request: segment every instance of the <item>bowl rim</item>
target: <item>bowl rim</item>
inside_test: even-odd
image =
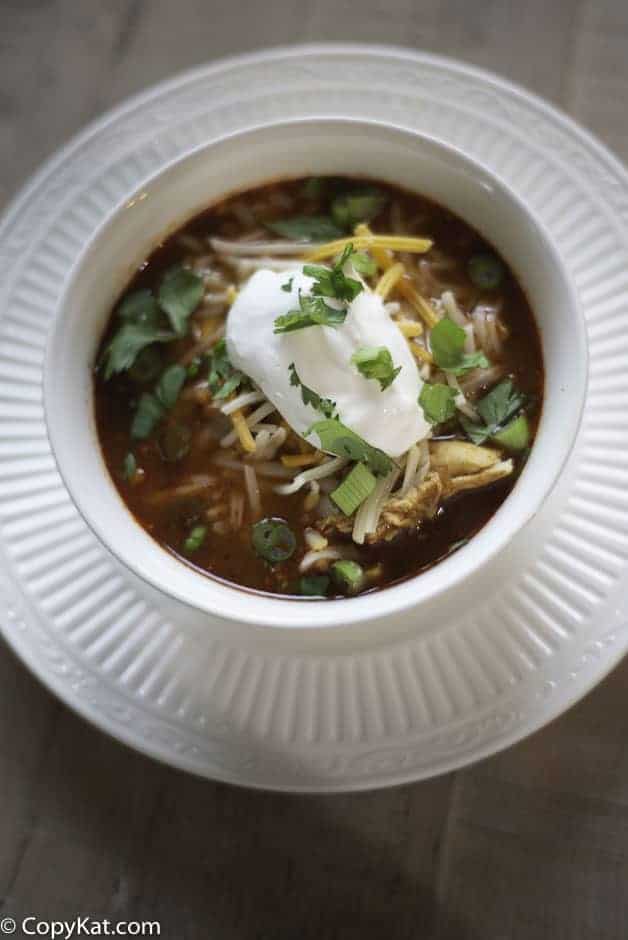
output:
[[[588,349],[586,325],[580,302],[567,268],[544,224],[502,178],[458,147],[444,142],[437,137],[387,121],[350,117],[321,115],[255,124],[200,144],[181,156],[169,161],[119,200],[92,234],[69,271],[53,315],[45,347],[43,370],[43,396],[44,416],[51,448],[57,468],[75,506],[89,528],[113,556],[142,580],[163,594],[197,610],[224,619],[260,628],[312,630],[349,627],[404,613],[426,606],[488,564],[524,528],[553,490],[574,448],[582,420],[588,385]],[[512,493],[468,544],[437,562],[427,570],[386,587],[332,603],[326,600],[285,597],[258,592],[204,573],[181,560],[150,536],[132,514],[111,479],[107,481],[117,495],[120,507],[131,519],[146,541],[178,569],[185,568],[201,586],[209,583],[233,598],[247,598],[248,603],[238,605],[237,613],[230,609],[229,602],[219,603],[212,594],[208,603],[204,596],[195,597],[170,585],[166,588],[146,571],[140,560],[123,550],[112,540],[107,526],[94,516],[59,454],[63,450],[52,413],[53,384],[51,364],[60,338],[63,313],[78,277],[94,249],[119,221],[122,214],[141,192],[159,184],[202,155],[246,138],[300,127],[309,128],[323,125],[361,129],[376,129],[450,156],[501,193],[516,211],[526,218],[540,236],[555,269],[559,272],[567,302],[572,312],[582,376],[571,410],[571,421],[560,458],[549,477],[514,524],[499,527],[494,525],[511,501]],[[450,577],[442,578],[419,596],[411,596],[410,587],[418,582],[425,584],[431,573],[449,568]],[[480,559],[472,559],[473,547],[487,530],[498,533]],[[201,206],[174,225],[163,224],[164,235],[174,232],[205,207]],[[525,467],[514,487],[519,488],[526,475]],[[109,475],[103,460],[103,473]]]

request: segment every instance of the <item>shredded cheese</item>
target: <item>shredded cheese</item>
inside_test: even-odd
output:
[[[375,293],[385,299],[405,273],[405,269],[403,264],[399,262],[388,268],[379,280],[375,288]]]
[[[229,304],[233,304],[238,295],[238,291],[234,285],[230,285],[226,291],[226,299]]]
[[[369,234],[365,235],[352,236],[327,243],[307,252],[305,256],[306,260],[315,261],[326,259],[342,252],[346,246],[352,245],[355,250],[366,249],[372,252],[377,248],[389,249],[393,251],[404,251],[421,254],[429,251],[433,244],[432,240],[406,236],[384,235]]]
[[[428,350],[416,343],[410,342],[408,344],[413,355],[421,362],[431,364],[433,361],[432,357]]]
[[[404,272],[395,285],[400,293],[415,309],[429,328],[433,327],[438,321],[438,317],[429,303],[419,293],[406,273],[404,267]],[[373,242],[369,249],[372,256],[378,265],[386,272],[396,265],[394,260],[386,248],[394,246],[388,244],[381,246],[382,239],[391,242],[393,239],[386,236],[375,236],[366,225],[362,223],[355,227],[354,247],[357,247],[357,242],[370,238]],[[408,241],[419,242],[424,241],[428,246],[424,251],[428,251],[432,244],[429,240],[413,239],[404,238]],[[394,250],[409,250],[407,249],[397,248]]]
[[[397,321],[397,325],[402,334],[407,338],[414,338],[421,335],[423,332],[423,326],[417,321],[404,320],[400,321]]]
[[[317,463],[320,459],[321,456],[319,452],[312,452],[296,455],[285,455],[281,456],[281,461],[284,466],[292,468],[297,467],[310,466]]]
[[[232,421],[240,442],[244,450],[249,453],[255,452],[256,446],[252,435],[245,418],[241,410],[237,410],[230,415]]]

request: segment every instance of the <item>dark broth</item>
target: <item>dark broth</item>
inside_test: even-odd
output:
[[[105,463],[122,498],[141,526],[166,549],[201,571],[239,586],[280,595],[297,593],[300,561],[307,550],[303,530],[317,522],[317,510],[304,511],[304,490],[288,497],[275,494],[272,487],[287,480],[259,477],[264,517],[282,517],[297,537],[297,550],[288,561],[272,566],[257,555],[251,543],[252,514],[245,501],[241,524],[226,521],[224,507],[235,490],[245,493],[242,473],[212,464],[213,456],[221,451],[218,438],[230,430],[230,420],[211,411],[211,402],[183,395],[148,440],[133,441],[129,431],[139,396],[154,385],[154,379],[143,384],[122,373],[105,381],[101,370],[95,373],[96,422]],[[533,436],[536,429],[543,395],[543,368],[540,341],[530,306],[512,271],[506,266],[498,291],[479,291],[469,280],[467,265],[473,255],[497,253],[477,232],[447,210],[413,193],[379,182],[376,187],[387,195],[387,205],[370,224],[373,232],[394,233],[399,231],[431,238],[435,247],[420,259],[408,259],[416,286],[426,297],[438,296],[443,284],[454,290],[461,308],[469,310],[477,303],[500,303],[499,317],[509,333],[501,357],[504,372],[534,405],[527,410]],[[149,288],[155,292],[164,272],[177,262],[212,272],[219,294],[226,284],[238,284],[233,265],[209,251],[208,236],[239,239],[273,219],[326,213],[336,193],[364,184],[362,180],[333,179],[313,188],[300,180],[275,183],[228,198],[204,211],[155,249],[123,293]],[[366,588],[380,588],[421,572],[456,549],[484,526],[512,490],[526,455],[514,455],[516,472],[492,485],[446,499],[432,518],[382,544],[355,546],[348,538],[335,541],[349,546],[349,557],[356,558],[366,571],[376,571]],[[191,451],[181,459],[170,462],[163,459],[163,432],[176,421],[191,431]],[[162,367],[176,362],[200,341],[196,336],[161,345]],[[209,477],[207,488],[191,495],[162,501],[159,495],[183,486],[196,477]],[[188,555],[182,548],[192,528],[201,523],[208,530],[202,546]],[[139,472],[126,480],[123,470],[128,452],[133,452]],[[105,350],[119,323],[113,313],[100,347]],[[297,454],[301,451],[294,435],[289,435],[281,454]],[[185,388],[194,385],[207,371],[203,361],[199,375],[187,381]],[[450,424],[437,429],[445,435],[461,433]],[[331,586],[329,597],[341,594]]]

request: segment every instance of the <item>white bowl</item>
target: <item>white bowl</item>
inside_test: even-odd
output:
[[[461,152],[428,137],[380,123],[333,119],[313,119],[259,127],[199,149],[150,180],[111,215],[85,248],[68,281],[53,322],[44,365],[44,403],[51,442],[61,474],[80,512],[105,545],[129,568],[162,591],[198,609],[241,622],[277,627],[331,627],[404,613],[420,619],[420,605],[468,577],[505,546],[539,509],[560,473],[576,437],[586,392],[587,354],[584,321],[566,269],[542,226],[506,185]],[[92,369],[98,345],[112,306],[136,269],[158,241],[224,195],[278,178],[326,174],[366,176],[395,183],[434,199],[473,225],[509,262],[526,292],[540,328],[546,374],[545,399],[537,435],[529,460],[514,489],[486,526],[464,547],[423,574],[378,592],[333,602],[275,598],[240,589],[199,573],[167,552],[145,532],[128,511],[106,469],[98,442],[93,405]]]

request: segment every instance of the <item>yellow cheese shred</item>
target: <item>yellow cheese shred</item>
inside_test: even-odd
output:
[[[399,262],[389,267],[381,277],[378,282],[375,288],[375,292],[385,300],[388,295],[405,273],[405,269],[403,264]]]
[[[433,358],[428,350],[416,343],[408,342],[411,351],[415,357],[417,359],[421,362],[431,364],[433,363]]]
[[[405,272],[395,284],[399,292],[414,308],[419,314],[427,327],[432,328],[438,321],[438,317],[429,303],[416,289]],[[386,272],[396,264],[391,254],[378,244],[369,249],[374,261]],[[373,241],[385,238],[385,236],[376,236],[371,233],[367,225],[362,223],[355,227],[355,243],[361,239],[370,237]],[[408,239],[412,241],[422,241],[419,239]],[[432,243],[427,240],[423,240],[429,243],[430,248]]]
[[[244,450],[249,453],[255,452],[256,446],[250,430],[246,422],[244,415],[241,410],[237,410],[230,415],[235,430],[238,436],[240,442]]]
[[[321,456],[319,451],[312,452],[294,455],[285,455],[281,456],[281,461],[284,466],[291,468],[295,468],[309,466],[318,463]]]
[[[421,335],[423,332],[423,327],[418,321],[406,320],[400,320],[395,322],[401,333],[407,338],[414,338]]]
[[[315,261],[326,259],[338,254],[343,251],[346,246],[351,245],[357,250],[367,249],[373,253],[373,249],[380,248],[421,254],[429,251],[433,244],[431,240],[407,236],[385,235],[370,234],[353,236],[326,243],[305,253],[306,260]]]

